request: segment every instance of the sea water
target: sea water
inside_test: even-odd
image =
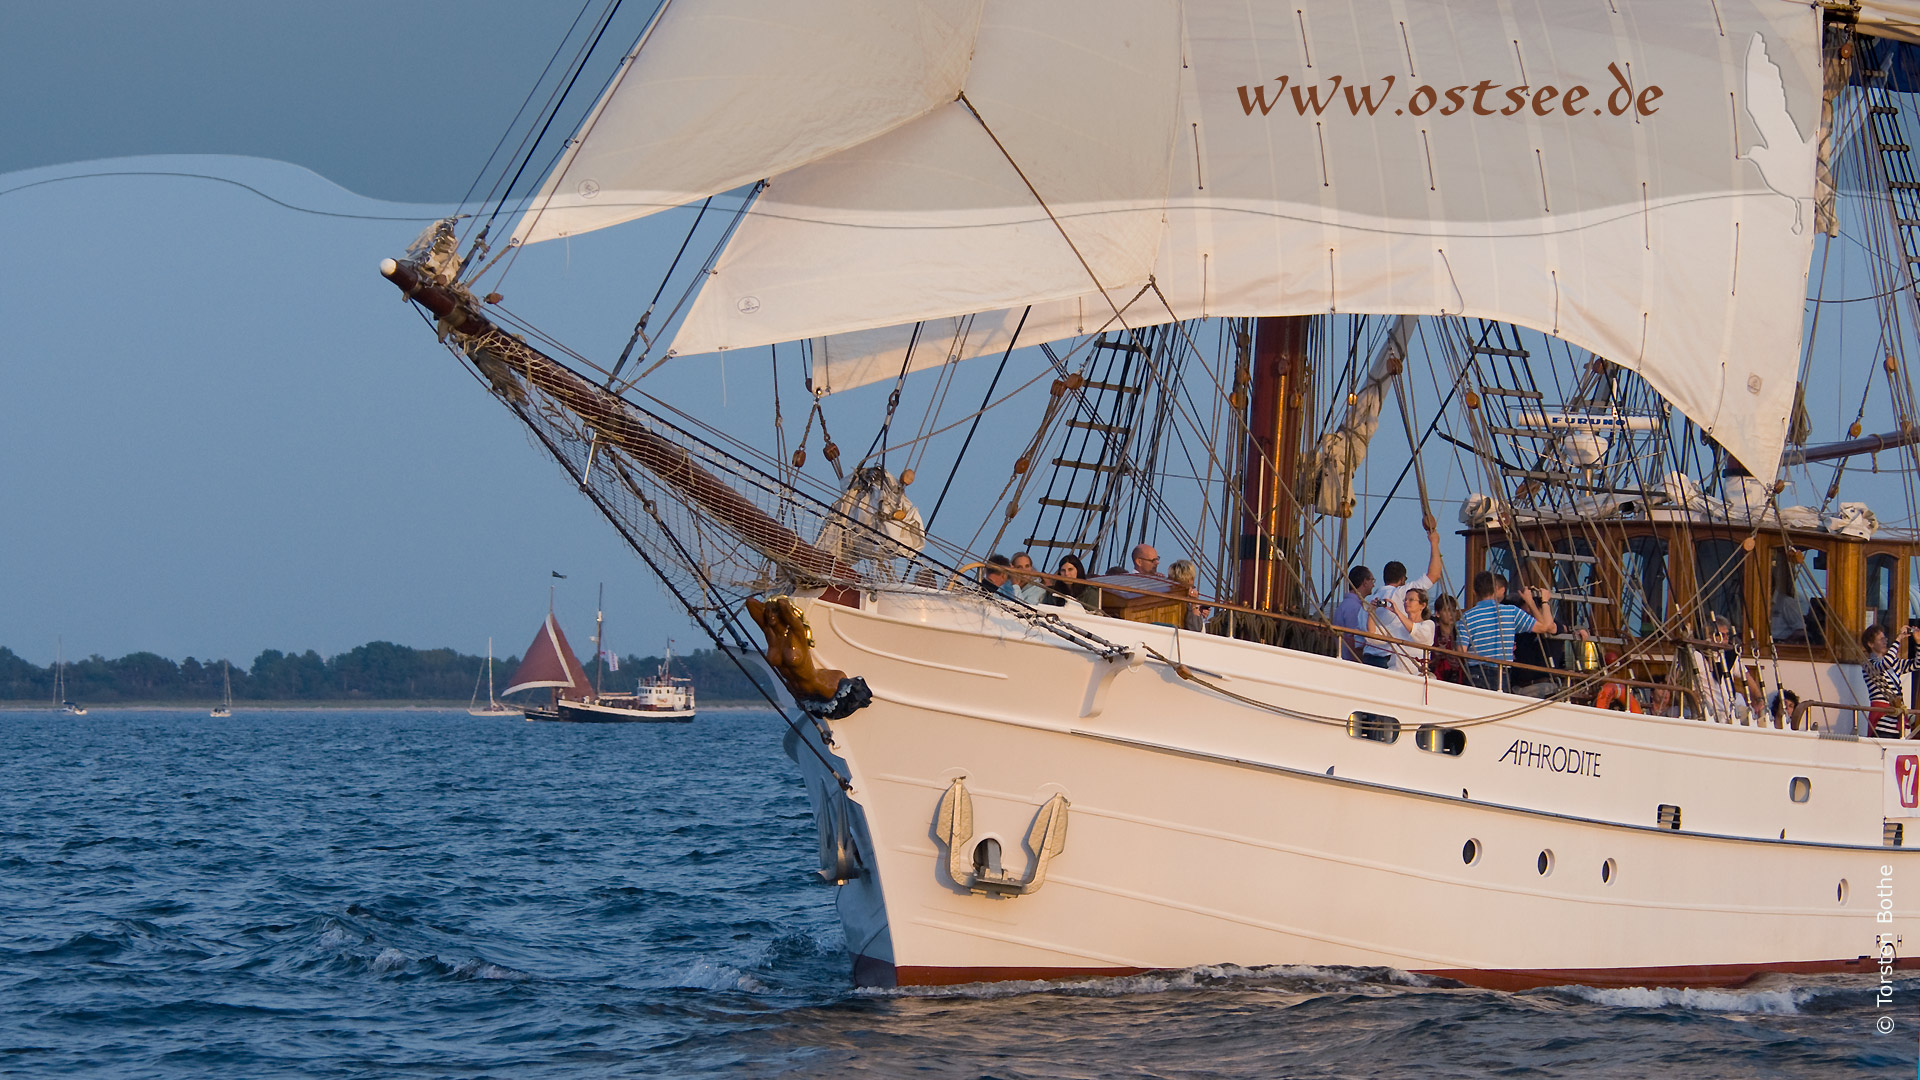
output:
[[[781,721],[768,711],[708,710],[693,725],[546,725],[429,711],[247,711],[225,720],[181,712],[0,713],[0,1075],[185,1078],[756,1076],[1093,1077],[1656,1076],[1697,1077],[1914,1075],[1920,1018],[1920,980],[1899,981],[1892,1010],[1877,1007],[1872,983],[1851,976],[1774,979],[1739,990],[1559,989],[1499,994],[1377,969],[1207,967],[1124,978],[892,991],[854,989],[829,886],[817,882],[815,830],[795,767],[780,753]],[[1894,1033],[1874,1028],[1891,1011]]]

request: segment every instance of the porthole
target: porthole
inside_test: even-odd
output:
[[[1001,845],[997,839],[989,837],[982,840],[975,846],[973,858],[974,868],[977,875],[998,875],[1002,872],[1001,859]]]
[[[1548,849],[1543,849],[1536,858],[1536,870],[1539,875],[1546,876],[1551,873],[1554,862],[1553,853]]]
[[[1420,725],[1417,730],[1415,739],[1416,745],[1420,750],[1454,756],[1460,756],[1464,751],[1466,743],[1466,733],[1461,729],[1430,725]]]
[[[1790,779],[1789,792],[1790,800],[1795,803],[1805,803],[1809,801],[1811,786],[1810,779],[1803,776],[1796,776]]]
[[[1476,839],[1469,839],[1464,843],[1461,853],[1462,861],[1467,865],[1474,865],[1481,856],[1481,843]]]
[[[1603,861],[1600,872],[1600,877],[1603,884],[1611,884],[1617,872],[1617,865],[1614,859],[1610,858]]]
[[[1350,736],[1388,744],[1396,742],[1401,733],[1401,724],[1397,719],[1391,716],[1361,711],[1356,711],[1349,716],[1348,729]]]
[[[1838,903],[1843,906],[1847,904],[1850,893],[1849,882],[1845,879],[1841,879],[1838,883],[1836,890],[1836,895]]]

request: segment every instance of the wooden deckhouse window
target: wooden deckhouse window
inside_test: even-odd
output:
[[[1511,589],[1518,582],[1520,577],[1517,557],[1511,544],[1505,543],[1489,543],[1486,553],[1485,569],[1495,574],[1505,577],[1509,583]]]
[[[1869,555],[1866,560],[1864,597],[1865,601],[1865,625],[1877,623],[1891,629],[1900,615],[1897,609],[1899,564],[1897,556],[1884,552]]]
[[[1668,553],[1666,540],[1652,535],[1630,536],[1621,552],[1622,603],[1620,609],[1620,629],[1635,637],[1647,636],[1655,631],[1667,614]]]
[[[1906,578],[1907,596],[1906,616],[1910,619],[1920,616],[1920,553],[1909,557],[1908,573]]]
[[[1810,643],[1821,645],[1831,644],[1836,634],[1843,639],[1850,637],[1845,626],[1835,627],[1829,589],[1829,551],[1823,548],[1801,548],[1803,559],[1795,568],[1797,590],[1806,607],[1808,628],[1807,639]]]
[[[1828,639],[1831,611],[1827,595],[1827,552],[1816,548],[1800,548],[1798,561],[1786,550],[1773,551],[1772,568],[1769,577],[1769,627],[1773,640],[1778,643],[1824,645]]]
[[[1596,563],[1590,561],[1593,552],[1591,544],[1583,537],[1566,537],[1554,542],[1553,549],[1556,554],[1577,556],[1589,560],[1554,559],[1552,572],[1553,592],[1567,596],[1595,596]],[[1556,606],[1555,620],[1565,633],[1576,627],[1594,630],[1594,604],[1562,599]]]
[[[1738,540],[1714,538],[1695,541],[1695,581],[1704,603],[1700,622],[1712,615],[1725,616],[1736,630],[1745,626],[1745,553]]]

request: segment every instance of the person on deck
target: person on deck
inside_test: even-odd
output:
[[[1427,529],[1431,555],[1424,575],[1408,582],[1406,566],[1398,560],[1387,562],[1382,571],[1383,582],[1372,594],[1380,633],[1401,640],[1411,640],[1411,624],[1404,619],[1403,610],[1407,595],[1412,589],[1430,590],[1444,570],[1437,525]],[[1367,640],[1363,647],[1367,654],[1388,659],[1391,666],[1399,669],[1400,665],[1394,658],[1401,653],[1386,642]],[[1430,644],[1433,638],[1429,635],[1423,644]]]
[[[1354,632],[1338,634],[1340,658],[1384,668],[1390,664],[1387,653],[1369,654],[1363,644],[1367,639],[1361,635],[1370,632],[1372,605],[1368,598],[1375,586],[1375,577],[1366,566],[1353,566],[1348,573],[1349,590],[1334,610],[1333,620],[1335,627]]]
[[[1156,549],[1149,545],[1142,543],[1135,546],[1131,554],[1134,573],[1144,576],[1155,577],[1162,577],[1158,569],[1160,557]]]
[[[1541,670],[1560,666],[1549,647],[1549,639],[1542,632],[1517,632],[1514,637],[1514,666],[1509,680],[1512,692],[1524,696],[1543,698],[1554,695],[1563,685],[1559,678]],[[1506,604],[1514,607],[1515,601],[1510,597]]]
[[[1182,559],[1169,566],[1167,577],[1173,585],[1172,593],[1197,600],[1197,567],[1190,560]],[[1183,605],[1182,628],[1192,632],[1204,632],[1212,611],[1210,607],[1189,601]]]
[[[1760,698],[1759,685],[1752,672],[1741,668],[1738,648],[1731,623],[1725,616],[1714,614],[1711,620],[1711,648],[1705,651],[1691,649],[1691,659],[1697,670],[1701,709],[1706,719],[1716,722],[1750,724]]]
[[[1058,579],[1048,584],[1048,596],[1044,602],[1057,606],[1064,606],[1070,602],[1078,603],[1090,611],[1100,611],[1097,588],[1083,583],[1087,576],[1084,565],[1077,556],[1067,555],[1061,558],[1056,574]]]
[[[1905,696],[1897,677],[1920,671],[1920,659],[1906,659],[1900,655],[1908,641],[1920,638],[1920,628],[1903,627],[1894,641],[1890,642],[1885,627],[1875,623],[1861,632],[1860,642],[1867,655],[1861,667],[1873,708],[1868,715],[1871,737],[1884,738],[1903,738],[1903,713]]]
[[[1431,646],[1435,642],[1436,627],[1428,610],[1428,594],[1425,588],[1408,588],[1402,594],[1403,598],[1399,605],[1377,610],[1391,612],[1391,618],[1401,629],[1391,634],[1407,644],[1395,644],[1391,646],[1392,669],[1408,674],[1423,675],[1428,671],[1428,654],[1426,646]]]
[[[1381,576],[1382,582],[1373,595],[1375,599],[1385,599],[1389,601],[1386,609],[1397,622],[1399,610],[1403,607],[1406,594],[1412,589],[1431,590],[1444,571],[1440,536],[1436,526],[1426,529],[1431,551],[1426,572],[1417,578],[1408,581],[1406,565],[1397,560],[1388,562],[1383,568]],[[1397,637],[1404,636],[1393,631],[1391,621],[1382,617],[1381,624]]]
[[[1034,575],[1034,564],[1028,552],[1019,552],[1012,557],[1010,580],[1014,596],[1023,602],[1032,605],[1038,605],[1045,602],[1047,590]]]
[[[1011,564],[1007,557],[1001,554],[996,553],[990,555],[981,569],[981,587],[984,591],[1010,598],[1016,598],[1012,588],[1010,577]]]
[[[1464,649],[1484,659],[1467,661],[1468,680],[1479,687],[1507,692],[1509,688],[1508,666],[1514,661],[1515,634],[1529,632],[1550,634],[1557,632],[1558,628],[1537,590],[1524,590],[1516,596],[1517,606],[1504,603],[1508,581],[1501,575],[1482,570],[1472,579],[1476,603],[1461,619],[1461,638]]]
[[[1443,593],[1433,599],[1431,616],[1435,626],[1433,644],[1437,650],[1460,650],[1458,626],[1462,613],[1457,599],[1450,593]],[[1429,669],[1432,678],[1462,685],[1468,681],[1465,669],[1459,657],[1436,651],[1430,656]]]
[[[1797,693],[1790,689],[1784,689],[1775,692],[1769,699],[1767,712],[1772,728],[1798,730],[1801,718],[1797,716],[1799,701]]]

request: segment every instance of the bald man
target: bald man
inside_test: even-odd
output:
[[[1155,548],[1142,542],[1132,550],[1132,560],[1134,572],[1143,576],[1158,577],[1162,576],[1158,569],[1160,558]]]

